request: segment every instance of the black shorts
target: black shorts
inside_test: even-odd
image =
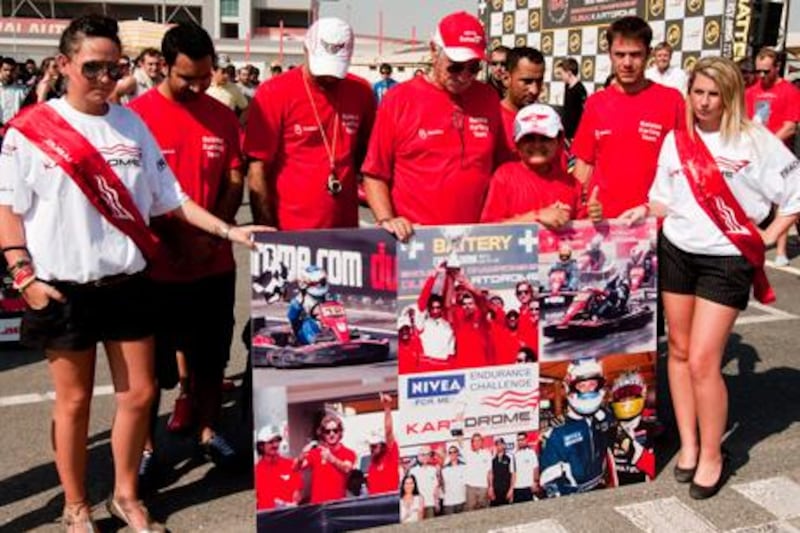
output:
[[[153,334],[153,310],[151,283],[142,275],[120,275],[85,284],[56,281],[47,281],[66,297],[66,302],[62,303],[51,299],[45,308],[39,310],[25,309],[21,327],[21,343],[31,348],[57,350],[86,350],[103,341],[127,341],[145,338]]]
[[[156,364],[159,383],[163,388],[170,388],[177,383],[177,373],[175,369],[175,352],[179,350],[185,354],[189,367],[197,375],[221,375],[229,359],[234,323],[235,271],[185,283],[172,283],[154,282],[154,286],[159,318],[156,327]]]
[[[755,272],[755,268],[742,256],[717,256],[688,253],[676,247],[662,234],[659,239],[659,282],[662,291],[680,294],[691,294],[727,306],[744,310],[748,303]]]

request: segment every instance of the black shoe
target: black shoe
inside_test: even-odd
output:
[[[140,491],[145,492],[151,490],[154,484],[157,467],[154,452],[146,449],[141,456],[138,472],[138,484]]]
[[[681,468],[676,464],[673,471],[675,479],[678,483],[683,483],[681,484],[689,483],[693,480],[697,467],[687,468]]]
[[[212,438],[201,444],[206,459],[218,466],[228,466],[234,464],[237,458],[236,452],[223,436],[219,434],[215,434]]]
[[[728,455],[723,455],[722,462],[722,466],[719,478],[715,484],[711,486],[703,486],[692,481],[690,485],[689,492],[690,497],[697,500],[701,500],[710,498],[716,495],[731,475],[730,466],[730,461]]]

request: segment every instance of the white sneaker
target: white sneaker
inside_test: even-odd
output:
[[[785,267],[789,265],[790,264],[789,260],[786,256],[782,255],[777,255],[775,258],[774,262],[775,266],[780,267]]]

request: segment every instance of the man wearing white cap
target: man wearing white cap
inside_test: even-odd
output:
[[[306,61],[303,66],[271,79],[260,86],[252,102],[243,149],[253,160],[249,172],[250,197],[254,220],[267,221],[283,230],[348,227],[356,227],[358,223],[357,171],[363,160],[374,118],[375,105],[371,87],[366,81],[347,73],[353,51],[354,34],[348,24],[337,18],[321,18],[308,30],[305,40]]]
[[[380,392],[379,398],[384,410],[384,430],[371,432],[368,439],[371,455],[370,463],[367,473],[367,488],[370,495],[392,492],[396,492],[399,488],[399,464],[400,460],[398,447],[393,431],[392,408],[392,396]]]
[[[256,437],[256,451],[260,458],[255,467],[255,487],[257,502],[257,510],[266,510],[281,507],[296,505],[300,500],[303,485],[301,476],[294,468],[294,462],[290,459],[283,457],[279,454],[279,449],[282,439],[281,431],[276,426],[266,425],[259,430]]]
[[[481,222],[539,222],[552,229],[558,228],[577,216],[579,207],[580,187],[576,179],[566,172],[561,162],[563,146],[563,129],[559,116],[553,108],[544,104],[532,104],[521,109],[515,117],[513,138],[518,148],[521,160],[504,164],[494,173],[481,217]]]
[[[498,97],[492,88],[475,80],[485,56],[486,41],[483,28],[477,18],[465,12],[458,12],[442,18],[431,42],[432,66],[430,73],[397,85],[384,98],[379,109],[366,160],[362,169],[367,200],[379,225],[405,241],[412,232],[412,224],[430,225],[478,222],[483,201],[493,169],[508,158],[503,138]]]

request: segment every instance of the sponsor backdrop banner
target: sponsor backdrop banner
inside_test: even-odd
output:
[[[476,5],[486,28],[490,49],[503,45],[508,47],[530,46],[541,50],[546,59],[546,81],[540,100],[555,105],[563,105],[564,83],[552,77],[555,61],[567,57],[575,58],[579,66],[579,77],[590,94],[601,87],[611,72],[605,32],[614,20],[623,16],[636,15],[648,21],[653,31],[653,45],[665,41],[673,47],[672,65],[689,70],[704,55],[722,55],[737,60],[752,54],[750,47],[751,38],[756,31],[753,14],[753,2],[749,0],[480,0]],[[789,0],[783,0],[785,10]]]

